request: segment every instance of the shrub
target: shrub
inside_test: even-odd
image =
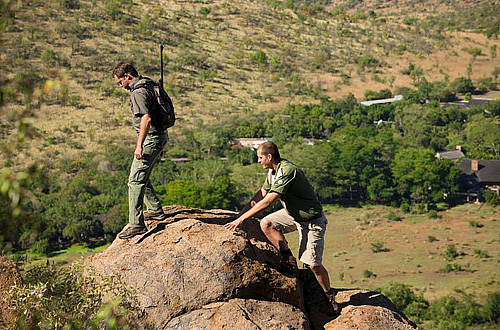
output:
[[[391,300],[398,309],[403,310],[414,301],[417,301],[417,297],[409,285],[404,284],[395,282],[388,282],[390,283],[381,289],[381,293]]]
[[[477,80],[478,90],[478,92],[483,93],[485,93],[490,90],[495,90],[496,88],[496,83],[494,82],[492,77],[487,77],[489,78],[481,78]]]
[[[403,202],[405,203],[402,203],[400,207],[402,212],[405,213],[410,213],[411,211],[411,207],[409,203]]]
[[[374,253],[382,252],[386,252],[390,251],[390,250],[384,247],[384,243],[380,241],[378,241],[376,242],[371,244],[371,248]]]
[[[449,261],[452,260],[456,259],[460,254],[458,252],[455,245],[453,244],[449,244],[446,249],[444,253],[444,255],[445,259]]]
[[[500,200],[499,195],[495,192],[491,190],[485,190],[483,193],[483,197],[488,205],[495,207],[499,205],[500,204]]]
[[[199,14],[205,17],[209,15],[211,13],[211,9],[208,7],[201,7],[199,10]]]
[[[102,326],[101,322],[112,322],[119,328],[128,323],[131,328],[138,325],[126,317],[131,311],[136,309],[137,304],[131,292],[116,278],[110,278],[100,281],[89,275],[84,278],[80,263],[74,263],[70,267],[58,268],[51,266],[37,266],[25,272],[23,276],[23,284],[19,284],[11,288],[8,297],[19,327],[23,329],[58,329],[62,328],[73,329],[89,329],[92,324]],[[102,305],[102,300],[107,297],[112,303]],[[112,308],[113,313],[105,313],[108,308]],[[121,297],[116,300],[112,297]]]
[[[32,246],[30,250],[34,252],[35,253],[42,254],[46,254],[50,251],[48,239],[44,238],[36,241]]]
[[[79,9],[80,7],[80,1],[78,0],[58,0],[58,3],[61,8],[66,9]]]
[[[468,92],[473,93],[475,92],[475,87],[471,79],[463,77],[458,77],[450,84],[451,90],[457,93],[462,93],[464,94]]]
[[[268,59],[266,53],[260,50],[255,52],[251,55],[251,58],[252,62],[253,62],[260,65],[266,65],[268,61]]]
[[[477,324],[482,322],[482,318],[480,306],[471,299],[471,297],[462,293],[462,296],[458,298],[453,296],[449,296],[438,299],[431,304],[429,308],[429,318],[434,321],[436,327],[432,327],[432,329],[465,329],[469,326],[475,323]]]
[[[363,277],[366,278],[376,277],[377,275],[371,271],[369,270],[364,270],[363,273]]]
[[[486,302],[483,309],[484,313],[484,318],[490,322],[493,323],[493,322],[498,323],[500,322],[500,292],[496,292],[490,293],[486,298]]]
[[[429,235],[428,238],[428,242],[430,242],[430,243],[438,241],[438,240],[435,236]]]
[[[468,263],[464,266],[454,262],[455,263],[448,263],[445,267],[440,269],[438,272],[441,273],[460,272],[472,272],[472,270],[470,268],[470,263]]]
[[[122,1],[120,0],[105,0],[104,3],[105,9],[107,14],[114,20],[118,19],[122,14]]]
[[[481,223],[475,220],[470,220],[469,222],[469,226],[475,228],[481,228],[485,226]]]
[[[402,219],[401,217],[394,212],[391,212],[386,216],[389,221],[401,221]]]
[[[357,59],[357,61],[356,61],[359,67],[363,69],[366,68],[372,68],[377,67],[380,65],[380,61],[374,57],[368,54]]]
[[[52,50],[47,49],[42,52],[41,59],[44,66],[48,67],[52,67],[57,63],[58,59],[56,53]]]
[[[431,219],[437,219],[441,217],[437,212],[436,210],[432,210],[428,212],[428,217]]]
[[[490,257],[487,251],[479,249],[474,249],[474,256],[478,258],[488,258]]]
[[[383,89],[379,91],[378,92],[370,90],[366,90],[364,94],[365,99],[368,100],[372,100],[389,98],[393,97],[393,96],[392,92],[388,89]]]
[[[476,47],[472,48],[463,48],[462,50],[465,52],[469,53],[475,59],[477,57],[482,55],[482,50],[480,48]]]

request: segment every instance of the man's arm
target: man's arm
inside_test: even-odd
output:
[[[245,213],[247,211],[251,208],[257,203],[265,197],[267,193],[267,191],[262,188],[259,190],[258,190],[248,203],[245,205],[243,209],[239,212],[238,217]]]
[[[137,145],[135,150],[134,155],[137,159],[141,159],[142,157],[143,150],[142,149],[143,143],[148,133],[151,121],[151,118],[149,114],[143,114],[141,118],[139,135],[138,136]]]
[[[257,215],[261,212],[269,207],[275,201],[281,196],[275,192],[266,192],[265,196],[253,206],[250,207],[249,210],[244,213],[235,220],[231,222],[224,225],[227,230],[235,230],[246,220]]]

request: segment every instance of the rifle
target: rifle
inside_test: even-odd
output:
[[[163,88],[163,76],[164,78],[163,69],[163,44],[160,44],[160,55],[161,63],[160,67],[161,71],[161,77],[159,81],[160,86]]]

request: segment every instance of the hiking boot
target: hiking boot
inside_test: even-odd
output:
[[[167,216],[163,211],[155,213],[146,211],[145,213],[144,211],[144,220],[147,221],[161,221],[166,219],[167,217]]]
[[[281,253],[280,258],[280,265],[279,270],[284,273],[287,274],[296,274],[298,271],[297,263],[296,258],[292,255],[282,255]]]
[[[340,307],[336,301],[335,302],[336,291],[332,288],[331,287],[329,291],[325,293],[325,300],[326,304],[329,306],[330,312],[327,314],[332,315],[336,315],[340,314]]]
[[[118,235],[118,238],[123,239],[128,239],[134,237],[134,236],[143,234],[147,232],[147,231],[146,227],[130,227],[130,226],[127,228]]]

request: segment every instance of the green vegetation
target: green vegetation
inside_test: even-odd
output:
[[[386,252],[390,251],[389,249],[385,248],[384,243],[380,241],[377,241],[371,244],[372,247],[371,248],[373,253]]]
[[[400,283],[392,282],[379,290],[385,295],[401,310],[411,319],[417,322],[422,329],[467,329],[472,326],[482,325],[489,329],[493,329],[500,321],[500,292],[495,292],[488,294],[485,304],[481,305],[474,300],[473,297],[462,292],[432,301],[427,301],[420,295],[416,295],[410,286]]]
[[[60,328],[77,329],[100,329],[104,326],[108,329],[132,329],[138,326],[130,314],[137,309],[137,304],[132,293],[116,278],[108,278],[100,280],[91,276],[83,276],[80,264],[76,262],[65,268],[57,268],[51,265],[37,266],[26,271],[23,275],[23,282],[10,288],[8,300],[13,301],[13,314],[16,319],[16,324],[19,329],[56,329]],[[103,299],[107,299],[108,303],[102,303]]]

